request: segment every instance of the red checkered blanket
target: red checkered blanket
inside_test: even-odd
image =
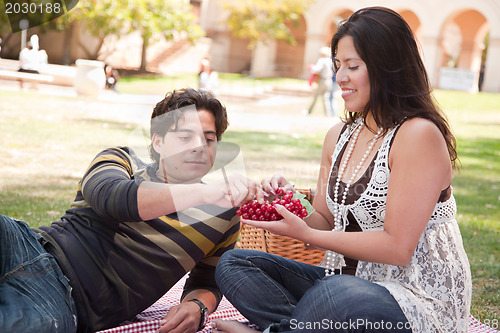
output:
[[[187,276],[186,276],[179,281],[163,296],[159,300],[136,317],[133,322],[125,322],[121,326],[98,332],[101,333],[155,333],[160,327],[160,321],[168,312],[171,307],[178,304],[180,299]],[[224,296],[216,311],[209,316],[209,322],[214,319],[235,320],[247,324],[249,327],[258,328],[252,324],[242,315],[233,306]],[[212,332],[210,325],[207,325],[202,332],[205,333]]]
[[[155,333],[160,327],[160,321],[168,312],[171,307],[178,304],[186,278],[185,276],[168,292],[155,303],[136,317],[133,322],[125,322],[121,326],[98,332],[99,333]],[[253,328],[258,328],[252,324],[232,306],[232,304],[224,297],[220,303],[216,312],[212,313],[209,317],[209,322],[214,319],[235,320],[244,323]],[[470,315],[469,328],[469,333],[493,333],[498,331],[483,324]],[[201,333],[213,332],[209,324]]]

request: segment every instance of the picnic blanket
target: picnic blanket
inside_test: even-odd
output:
[[[168,312],[171,307],[178,304],[180,299],[187,276],[185,276],[176,284],[163,296],[155,303],[140,314],[136,316],[133,321],[121,323],[123,324],[117,327],[97,332],[100,333],[155,333],[160,327],[160,321]],[[209,316],[209,322],[214,319],[235,320],[244,323],[253,328],[258,328],[249,322],[224,296],[217,310]],[[469,333],[494,333],[498,331],[482,323],[471,315],[469,323]],[[209,323],[201,333],[207,333],[213,331]]]
[[[160,327],[160,321],[168,312],[172,306],[179,304],[180,299],[187,276],[187,275],[180,280],[163,296],[155,303],[134,318],[134,320],[129,322],[125,322],[120,326],[102,331],[98,333],[155,333]],[[208,322],[210,323],[212,319],[234,320],[244,323],[253,328],[258,328],[249,322],[225,297],[223,297],[216,311],[209,316]],[[206,333],[213,332],[209,323],[204,330],[199,332]]]

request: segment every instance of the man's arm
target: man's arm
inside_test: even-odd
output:
[[[183,184],[176,185],[133,179],[134,173],[137,168],[131,156],[122,148],[112,148],[103,151],[96,156],[87,170],[80,184],[79,191],[87,204],[101,216],[117,221],[134,221],[149,220],[188,208],[203,204],[213,204],[225,207],[232,207],[253,199],[257,196],[263,200],[262,192],[253,181],[240,175],[230,175],[226,181],[221,181],[211,184]]]
[[[138,188],[137,199],[139,214],[143,220],[147,220],[155,218],[188,208],[203,204],[214,204],[223,207],[233,207],[238,206],[257,197],[258,200],[263,201],[263,195],[261,190],[256,183],[241,175],[237,174],[232,174],[225,180],[210,184],[167,184],[148,182],[142,182]]]

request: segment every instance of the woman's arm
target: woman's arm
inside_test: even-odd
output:
[[[278,212],[284,216],[284,220],[271,223],[242,220],[242,222],[269,230],[274,233],[290,236],[320,248],[330,249],[353,259],[397,265],[406,265],[413,254],[416,245],[431,216],[442,190],[451,184],[452,171],[450,159],[445,141],[437,127],[429,121],[421,119],[412,119],[402,125],[394,141],[389,157],[389,162],[391,173],[387,198],[384,230],[378,231],[354,232],[339,232],[316,230],[311,228],[299,218],[282,208],[278,208]]]
[[[333,227],[333,216],[329,210],[326,201],[327,191],[332,163],[332,156],[342,129],[345,123],[341,122],[333,126],[328,132],[324,140],[320,166],[316,188],[316,192],[313,201],[314,212],[308,217],[305,220],[310,227],[321,230],[331,230]]]
[[[316,189],[311,190],[314,194],[312,203],[315,210],[310,216],[304,219],[311,228],[322,230],[332,230],[332,225],[333,217],[326,204],[326,191],[329,179],[329,174],[331,167],[331,158],[340,133],[345,123],[340,123],[333,126],[326,135],[323,146],[317,184]],[[275,194],[275,190],[282,187],[285,191],[294,189],[293,187],[285,177],[279,174],[275,174],[272,178],[262,180],[262,189],[268,193]]]

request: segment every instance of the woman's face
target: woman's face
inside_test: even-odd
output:
[[[337,47],[337,53],[335,59],[334,59],[337,70],[336,79],[342,91],[342,96],[345,102],[345,108],[351,112],[359,112],[363,110],[370,100],[370,85],[368,71],[366,65],[357,52],[354,45],[353,38],[350,36],[345,36],[339,40]]]

